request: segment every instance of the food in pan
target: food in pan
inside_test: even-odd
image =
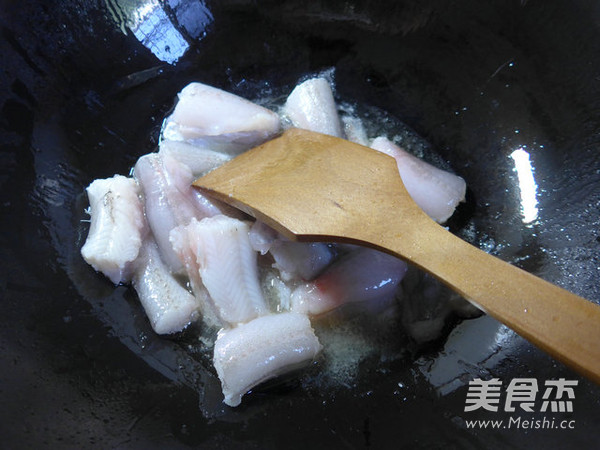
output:
[[[159,334],[175,334],[200,319],[206,328],[218,330],[214,342],[213,363],[222,385],[225,404],[239,406],[243,395],[264,381],[309,363],[319,354],[322,346],[311,323],[334,310],[350,304],[368,309],[375,305],[387,305],[396,301],[408,267],[405,262],[376,250],[341,244],[291,242],[266,225],[229,206],[205,196],[192,186],[194,179],[222,164],[238,154],[274,137],[285,127],[294,126],[346,138],[388,154],[396,159],[400,174],[410,194],[423,210],[438,222],[445,222],[465,196],[466,185],[462,178],[438,168],[407,152],[387,136],[370,136],[364,121],[347,108],[344,112],[335,102],[330,80],[322,76],[305,79],[293,89],[284,103],[274,111],[222,90],[199,83],[191,83],[181,91],[172,114],[165,119],[158,151],[139,158],[129,178],[121,175],[93,181],[87,189],[91,222],[88,238],[81,250],[82,257],[96,270],[103,273],[115,284],[132,284],[155,332]],[[413,328],[421,330],[415,339],[423,338],[422,326],[414,327],[422,319],[413,305]]]

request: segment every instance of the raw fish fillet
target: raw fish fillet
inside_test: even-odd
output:
[[[260,144],[278,132],[280,128],[279,115],[265,108],[233,94],[201,83],[191,83],[178,94],[179,101],[168,121],[169,132],[180,135],[182,140],[192,140],[199,139],[205,143],[211,142],[205,138],[216,138],[216,145],[224,145],[228,143],[235,143],[242,144],[248,148]]]
[[[242,396],[260,383],[306,364],[313,360],[321,349],[321,345],[315,335],[308,318],[304,314],[290,313],[280,313],[263,316],[231,329],[221,330],[215,343],[213,363],[221,382],[225,403],[230,406],[236,406],[240,404]]]
[[[186,225],[194,218],[201,218],[221,213],[220,209],[190,185],[194,178],[188,167],[174,160],[171,156],[153,153],[141,157],[137,162],[134,169],[134,174],[143,189],[145,211],[148,222],[160,250],[162,259],[173,272],[181,272],[183,267],[181,262],[173,250],[169,238],[169,234],[173,228],[182,225]]]
[[[335,254],[331,247],[327,244],[323,243],[312,243],[296,242],[279,239],[273,243],[269,250],[275,261],[273,267],[278,269],[282,278],[287,281],[296,279],[307,281],[311,280],[318,276],[333,261]]]
[[[249,235],[250,242],[253,249],[263,255],[267,254],[272,245],[277,239],[279,235],[277,231],[257,219],[250,228]]]
[[[331,246],[325,243],[303,243],[290,241],[262,222],[256,220],[251,227],[249,233],[250,242],[253,249],[263,255],[270,253],[275,261],[273,265],[279,271],[281,278],[287,281],[300,279],[305,281],[314,279],[319,273],[333,261],[335,254]]]
[[[424,212],[437,222],[443,223],[453,214],[457,205],[465,199],[466,185],[465,180],[458,176],[437,168],[403,150],[385,137],[378,137],[372,142],[371,148],[387,154],[395,158],[398,166],[399,173],[406,188],[411,197]]]
[[[206,288],[213,302],[217,316],[223,321],[232,325],[249,321],[260,315],[268,313],[268,309],[259,282],[257,259],[257,254],[251,247],[248,235],[249,225],[237,219],[222,215],[218,215],[201,221],[193,220],[186,228],[191,251],[195,257],[202,283]]]
[[[301,128],[338,137],[342,137],[342,127],[337,108],[329,82],[323,78],[312,78],[296,86],[289,96],[283,108],[283,112],[295,127]]]
[[[197,246],[194,244],[195,240],[194,236],[190,233],[190,225],[186,226],[179,226],[171,230],[169,238],[172,245],[173,250],[183,265],[189,280],[191,288],[195,298],[198,303],[200,312],[204,323],[213,327],[221,327],[225,325],[219,316],[215,305],[200,277],[200,270],[196,254]],[[195,223],[197,219],[193,219],[191,223]]]
[[[364,146],[369,146],[369,140],[363,123],[361,119],[355,116],[345,115],[342,119],[344,134],[345,138],[350,141]]]
[[[321,275],[313,281],[298,286],[292,294],[291,301],[291,307],[292,311],[313,315],[323,314],[345,304],[361,302],[388,302],[394,299],[400,282],[407,270],[407,266],[405,262],[388,254],[367,248],[361,248],[345,255],[333,264]]]
[[[142,305],[150,321],[152,327],[157,334],[169,334],[181,331],[199,316],[199,305],[195,298],[176,280],[161,259],[158,247],[154,241],[147,240],[143,246],[136,264],[137,268],[133,276],[132,282]]]
[[[116,284],[129,282],[132,270],[132,264],[138,256],[143,238],[146,233],[146,225],[142,204],[139,198],[139,187],[133,179],[118,175],[111,178],[94,180],[86,190],[90,204],[89,213],[91,217],[91,223],[88,236],[81,250],[82,257],[96,270],[101,272]]]
[[[159,155],[168,155],[179,162],[186,165],[190,170],[194,178],[196,178],[221,165],[231,159],[231,155],[215,151],[211,149],[203,147],[182,141],[162,140],[159,145]]]

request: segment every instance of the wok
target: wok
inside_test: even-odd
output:
[[[468,181],[468,200],[449,224],[452,230],[483,249],[599,304],[600,107],[600,11],[596,1],[510,1],[286,2],[237,0],[233,2],[110,0],[95,2],[22,0],[1,2],[0,12],[2,69],[1,77],[1,220],[0,434],[5,448],[507,448],[599,448],[600,389],[486,316],[453,324],[440,339],[426,345],[412,344],[400,327],[383,342],[370,341],[371,349],[342,369],[353,375],[342,379],[329,376],[324,360],[295,377],[256,390],[235,410],[222,405],[218,381],[192,332],[171,339],[154,336],[132,290],[113,286],[83,263],[78,253],[86,233],[84,189],[91,180],[128,172],[139,155],[155,150],[162,119],[171,110],[176,93],[191,80],[206,82],[251,99],[266,91],[273,98],[284,97],[301,77],[333,69],[338,98],[384,111],[424,137],[441,160]],[[537,217],[525,224],[512,151],[521,148],[529,154],[536,183]],[[504,383],[499,411],[465,411],[469,380],[498,378]],[[540,413],[539,406],[546,380],[577,380],[571,411]],[[521,378],[537,380],[539,387],[535,412],[505,410],[506,385]],[[568,429],[468,428],[468,419],[509,420],[516,417],[572,424]],[[368,325],[361,336],[370,340]]]

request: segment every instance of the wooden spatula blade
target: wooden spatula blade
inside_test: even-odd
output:
[[[194,185],[213,196],[229,203],[263,221],[289,237],[297,240],[348,241],[356,242],[362,237],[355,234],[357,229],[379,227],[379,215],[364,214],[375,209],[384,213],[391,208],[397,209],[402,207],[402,201],[410,202],[411,212],[416,206],[406,191],[399,177],[396,162],[392,157],[368,148],[337,138],[292,128],[281,136],[243,154],[197,180]]]

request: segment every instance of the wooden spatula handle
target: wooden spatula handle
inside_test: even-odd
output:
[[[600,307],[489,255],[464,242],[428,218],[410,197],[399,176],[396,161],[389,156],[341,139],[304,130],[290,129],[280,137],[241,155],[195,182],[204,191],[253,215],[292,239],[307,241],[344,242],[367,245],[390,252],[419,266],[439,278],[462,295],[542,349],[600,384]]]
[[[393,237],[384,245],[436,276],[468,300],[562,362],[595,381],[600,383],[600,307],[593,303],[507,263],[474,247],[434,223],[419,230],[428,234],[427,239],[419,239],[414,248],[407,248],[405,244],[396,249]]]

